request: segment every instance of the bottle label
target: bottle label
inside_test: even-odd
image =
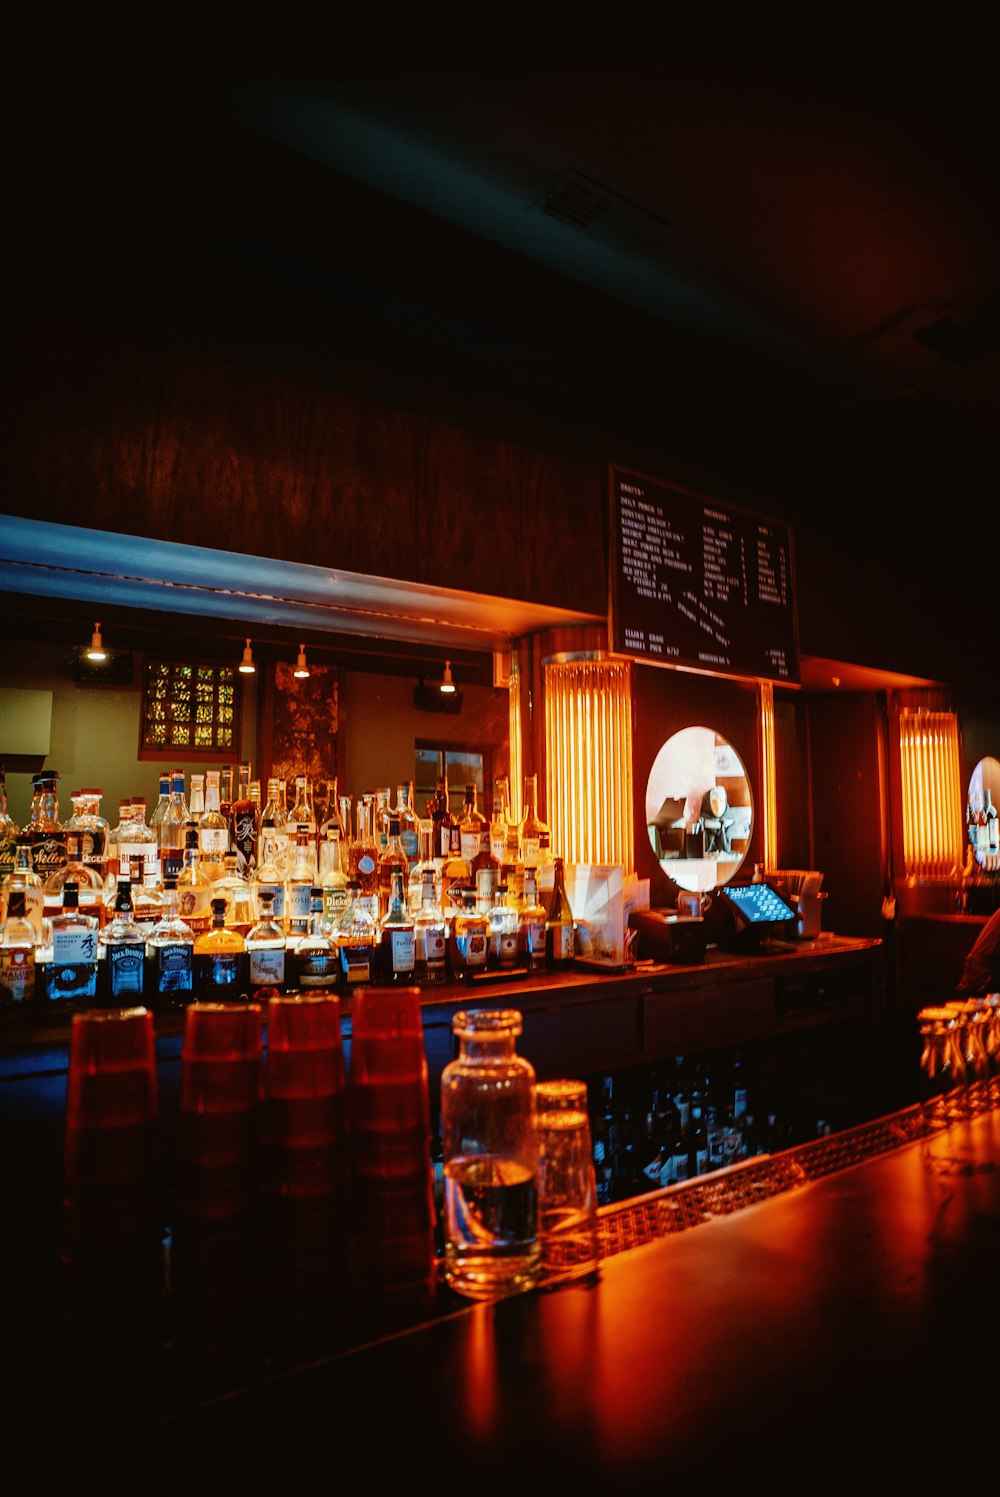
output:
[[[372,950],[371,945],[365,942],[354,943],[348,942],[341,942],[339,949],[341,973],[346,984],[350,986],[368,983],[370,979]]]
[[[49,875],[65,865],[67,856],[65,835],[43,833],[31,835],[31,857],[34,870],[44,881]]]
[[[376,861],[374,855],[366,851],[359,856],[357,863],[358,874],[363,878],[369,878],[376,873]]]
[[[151,948],[151,974],[153,991],[157,994],[192,991],[193,982],[193,961],[191,943],[180,942],[175,944],[158,945]]]
[[[541,853],[540,841],[537,837],[527,836],[522,839],[521,850],[521,860],[525,865],[537,867],[540,861]]]
[[[0,1000],[7,1002],[24,1002],[33,1000],[35,995],[36,970],[34,948],[0,947]]]
[[[391,955],[391,971],[396,974],[413,972],[415,957],[415,936],[413,928],[407,929],[394,929],[389,931],[389,943]]]
[[[260,903],[260,896],[270,894],[273,898],[273,919],[280,924],[285,918],[286,910],[285,886],[283,882],[273,883],[271,881],[257,884],[258,898]]]
[[[484,922],[457,922],[453,937],[458,967],[464,969],[477,969],[487,966],[488,949],[487,930]]]
[[[270,987],[284,988],[285,980],[286,949],[283,943],[272,947],[248,947],[250,979],[253,988]]]
[[[311,907],[311,884],[303,883],[290,883],[287,887],[287,898],[286,909],[288,920],[299,920],[308,919]]]
[[[419,848],[417,828],[408,826],[402,828],[400,832],[400,842],[407,859],[408,864],[412,867],[418,860]]]
[[[312,949],[298,954],[298,980],[300,987],[306,989],[326,988],[335,984],[338,968],[338,951],[333,945],[324,949]]]
[[[346,886],[335,885],[331,886],[324,886],[323,895],[323,912],[326,919],[339,923],[340,918],[349,906],[350,898]]]
[[[145,950],[145,942],[108,942],[106,953],[109,990],[113,997],[142,994]]]
[[[119,864],[122,869],[130,867],[133,882],[155,887],[160,881],[160,866],[159,851],[155,840],[148,843],[133,843],[123,842],[119,844]]]
[[[415,961],[429,968],[446,966],[447,952],[446,933],[442,925],[416,926],[414,943]]]
[[[199,829],[199,846],[202,857],[212,862],[223,861],[229,849],[229,840],[228,829],[224,827],[218,828],[207,827]]]
[[[545,958],[546,926],[544,915],[540,914],[537,918],[532,918],[525,921],[522,927],[524,950],[529,957]]]
[[[209,997],[212,990],[229,991],[236,989],[239,983],[241,968],[240,958],[243,953],[236,951],[213,952],[200,956],[196,963],[196,975],[198,987]]]
[[[494,899],[497,877],[497,870],[492,867],[484,867],[476,871],[476,883],[477,903],[480,908],[487,908],[492,906]]]
[[[556,925],[551,926],[552,946],[552,961],[567,961],[573,959],[575,950],[574,931],[572,924]]]
[[[516,965],[518,953],[517,930],[515,929],[495,931],[493,935],[493,943],[494,955],[498,965],[503,968],[511,968]]]
[[[71,926],[63,929],[53,923],[52,938],[52,962],[56,965],[74,965],[85,963],[96,962],[98,945],[97,933],[95,929],[88,929],[84,926]]]
[[[464,860],[471,863],[483,848],[485,840],[482,831],[473,829],[468,831],[462,830],[461,835],[461,855]]]

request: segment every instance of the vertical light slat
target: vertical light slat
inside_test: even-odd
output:
[[[908,877],[954,877],[960,869],[963,850],[957,716],[953,713],[902,710],[900,717],[901,792],[903,815],[904,874]]]
[[[626,872],[634,871],[632,789],[631,686],[629,663],[592,660],[545,665],[546,802],[554,852],[568,861],[580,863],[620,863]]]

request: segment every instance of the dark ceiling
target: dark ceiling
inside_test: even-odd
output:
[[[602,462],[657,463],[675,431],[729,447],[719,462],[739,467],[741,447],[783,453],[792,473],[821,471],[841,501],[835,511],[795,480],[771,507],[797,526],[837,527],[848,514],[882,543],[920,544],[934,563],[967,558],[995,508],[1000,389],[1000,247],[992,38],[939,24],[922,47],[914,35],[816,34],[793,55],[760,36],[746,45],[670,45],[645,35],[535,45],[483,38],[457,45],[398,30],[386,15],[380,38],[276,19],[224,28],[134,16],[118,31],[75,17],[60,29],[41,23],[13,49],[8,146],[14,298],[86,296],[97,315],[146,316],[153,298],[170,330],[294,361],[351,383],[353,390]]]

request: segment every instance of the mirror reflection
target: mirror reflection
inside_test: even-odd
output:
[[[730,881],[738,872],[748,848],[752,826],[752,797],[744,766],[731,744],[712,728],[693,725],[676,733],[662,745],[649,772],[645,798],[645,817],[651,846],[664,873],[682,889],[707,892]]]
[[[1000,785],[1000,760],[988,755],[977,763],[970,779],[967,801],[967,828],[969,841],[976,861],[984,870],[1000,870]]]

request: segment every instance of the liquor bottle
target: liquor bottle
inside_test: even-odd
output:
[[[406,870],[396,867],[392,873],[392,881],[388,905],[385,913],[379,921],[374,956],[374,981],[379,985],[408,984],[414,982],[415,950],[414,922],[405,899]]]
[[[316,861],[317,823],[311,792],[311,784],[308,776],[301,774],[295,777],[293,803],[287,814],[286,826],[288,831],[290,856],[300,828],[304,826],[307,830],[309,843],[313,858],[312,882],[317,874]]]
[[[33,795],[29,817],[24,830],[31,846],[32,866],[43,882],[66,861],[65,833],[59,817],[59,806],[56,788],[59,776],[55,770],[44,770],[32,777]]]
[[[537,799],[537,774],[524,776],[524,812],[520,830],[520,859],[525,864],[532,864],[537,868],[551,862],[550,833],[549,826],[538,816]]]
[[[201,773],[192,773],[190,777],[190,792],[188,810],[188,821],[189,827],[192,822],[197,825],[205,809],[205,775]]]
[[[249,977],[246,948],[243,935],[225,925],[226,901],[225,896],[214,896],[211,901],[212,917],[211,929],[196,936],[193,950],[194,972],[194,990],[197,1001],[205,1002],[240,1002],[249,991]]]
[[[80,860],[96,872],[103,886],[107,878],[108,870],[110,825],[100,813],[100,804],[103,792],[100,788],[85,788],[73,792],[71,796],[72,814],[66,824],[67,835],[74,831],[80,838]]]
[[[493,838],[484,818],[484,825],[481,844],[479,850],[470,862],[470,877],[477,896],[477,907],[484,914],[492,907],[496,888],[501,878],[502,859],[497,857]]]
[[[237,854],[231,850],[225,857],[225,872],[222,877],[213,881],[212,888],[213,898],[221,895],[226,900],[225,927],[235,930],[245,939],[251,927],[258,917],[254,888],[245,876],[238,871]]]
[[[988,786],[985,790],[985,801],[984,812],[986,823],[986,852],[996,853],[1000,848],[1000,823],[998,823],[998,811],[992,800],[991,790]]]
[[[493,970],[514,970],[518,964],[518,910],[509,902],[507,885],[501,884],[495,888],[494,902],[487,916],[488,932],[488,948],[487,967]]]
[[[41,942],[43,932],[45,894],[41,876],[34,871],[30,839],[23,832],[15,839],[15,860],[13,869],[6,882],[4,890],[8,905],[12,895],[19,890],[24,896],[24,916],[34,928],[36,941]]]
[[[435,856],[447,860],[455,850],[460,853],[460,827],[458,819],[451,810],[450,795],[447,773],[438,778],[434,809],[432,814],[435,830],[434,836]],[[453,832],[457,833],[458,848],[453,847]]]
[[[207,770],[205,777],[205,808],[198,821],[198,830],[201,871],[210,884],[225,874],[225,857],[229,847],[229,836],[228,825],[221,809],[220,772],[216,770]]]
[[[220,797],[219,802],[219,809],[228,829],[230,811],[233,798],[233,770],[231,765],[224,765],[219,772]]]
[[[270,815],[263,816],[258,844],[258,856],[252,879],[256,906],[262,917],[264,896],[271,898],[271,917],[287,935],[285,873],[281,870],[279,848],[286,839],[285,827],[279,828]]]
[[[373,959],[376,936],[375,923],[358,879],[348,879],[349,903],[336,930],[336,936],[339,958],[339,976],[341,985],[348,989],[369,984],[372,980]]]
[[[441,864],[433,857],[433,822],[428,818],[420,818],[418,822],[418,855],[417,860],[410,872],[408,882],[408,902],[412,913],[416,914],[421,907],[423,899],[423,888],[425,877],[429,874],[434,882],[435,902],[444,910],[441,877]]]
[[[147,1002],[154,1010],[185,1006],[193,997],[193,949],[195,936],[191,926],[181,916],[177,874],[168,871],[164,879],[162,913],[146,936],[145,974]]]
[[[178,913],[196,936],[210,929],[212,920],[211,901],[213,892],[211,883],[204,873],[201,862],[200,835],[197,827],[188,825],[183,867],[176,881]]]
[[[280,778],[271,776],[267,783],[267,799],[261,815],[261,833],[258,841],[257,858],[258,865],[265,862],[275,867],[282,881],[287,875],[289,859],[289,838],[287,810],[282,804],[280,792]],[[283,916],[276,902],[275,917],[281,920]],[[266,827],[267,846],[262,845]]]
[[[387,846],[389,837],[389,819],[391,811],[391,787],[378,786],[374,794],[373,821],[374,836],[380,859]]]
[[[177,877],[183,868],[189,812],[185,795],[185,778],[183,770],[174,770],[170,773],[168,797],[158,827],[158,836],[161,883],[169,876]]]
[[[158,797],[149,821],[150,826],[157,838],[159,845],[160,829],[169,799],[171,778],[170,771],[160,771],[158,778]]]
[[[546,931],[546,948],[547,966],[554,970],[567,970],[574,962],[575,944],[573,915],[566,890],[563,859],[558,857],[554,859],[554,877],[551,895],[547,908]]]
[[[133,914],[132,880],[129,873],[120,870],[116,882],[115,907],[113,918],[100,931],[100,943],[103,955],[104,996],[110,1006],[129,1006],[142,1001],[144,989],[144,971],[146,936]]]
[[[397,784],[395,813],[399,820],[399,836],[402,847],[407,859],[408,875],[413,871],[419,859],[418,819],[413,801],[413,781],[404,781]]]
[[[318,841],[322,841],[328,834],[330,827],[337,827],[342,841],[346,843],[347,831],[343,820],[338,783],[338,778],[335,776],[326,780],[326,787],[324,809],[322,816],[318,815]]]
[[[256,863],[261,812],[259,804],[251,794],[251,762],[244,761],[239,764],[237,789],[229,811],[229,851],[235,853],[237,872],[247,880],[251,879]]]
[[[360,886],[355,902],[360,900],[368,910],[375,927],[380,917],[379,901],[377,849],[372,828],[372,799],[366,795],[357,799],[355,836],[349,846],[347,868],[349,879],[356,881]]]
[[[325,918],[336,926],[348,903],[347,875],[344,863],[344,853],[338,816],[327,820],[319,845],[319,883],[323,891],[323,910]]]
[[[452,974],[456,980],[470,980],[487,969],[488,945],[488,926],[487,917],[476,909],[476,895],[470,890],[463,895],[461,906],[451,917],[448,943],[449,961]]]
[[[546,969],[546,911],[538,897],[535,868],[529,865],[524,869],[524,889],[521,903],[518,909],[518,963],[532,974]]]
[[[490,841],[492,853],[499,868],[507,860],[509,813],[509,778],[505,776],[495,777],[492,813],[490,825]]]
[[[472,871],[481,852],[489,847],[489,828],[485,817],[478,807],[478,791],[475,782],[470,782],[465,785],[465,804],[460,820],[461,853]]]
[[[118,831],[117,852],[119,871],[127,870],[134,886],[143,885],[150,889],[156,889],[160,883],[160,858],[156,835],[145,821],[146,802],[144,797],[132,797],[126,819],[121,822]]]
[[[36,953],[37,943],[35,925],[25,917],[25,889],[10,888],[8,894],[6,915],[0,927],[0,1008],[33,1003],[36,995]]]
[[[414,916],[414,980],[422,986],[434,984],[448,980],[447,946],[447,923],[437,897],[437,886],[433,867],[424,870],[420,908]]]
[[[451,843],[449,855],[439,860],[442,895],[445,902],[452,903],[456,894],[471,887],[471,871],[468,863],[461,854],[461,841],[456,820],[450,831]]]
[[[250,1000],[256,1001],[262,990],[271,988],[282,994],[286,989],[286,939],[284,929],[275,914],[273,892],[264,889],[259,895],[260,916],[247,933],[245,940],[248,962]]]
[[[706,1172],[709,1167],[709,1145],[703,1095],[697,1074],[691,1089],[688,1137],[689,1177],[694,1178]]]
[[[324,893],[321,884],[312,886],[310,897],[310,912],[307,932],[296,941],[293,950],[293,975],[299,989],[304,992],[333,991],[338,983],[340,960],[335,925],[324,913]]]
[[[17,839],[20,829],[8,809],[6,782],[6,765],[0,765],[0,889],[1,891],[14,866]],[[2,913],[2,904],[0,904],[0,913]]]
[[[308,934],[312,889],[316,881],[314,849],[308,827],[302,824],[297,830],[291,854],[291,863],[285,887],[285,924],[289,936],[297,939]]]
[[[100,925],[104,923],[104,883],[96,869],[83,861],[83,839],[81,833],[67,825],[66,834],[67,861],[50,874],[43,884],[45,916],[51,919],[64,905],[64,893],[67,883],[71,881],[77,886],[76,903],[82,914],[95,917]]]
[[[400,839],[400,819],[393,813],[388,816],[386,842],[380,853],[378,869],[379,897],[379,911],[380,919],[385,916],[392,899],[394,879],[397,873],[401,876],[404,892],[408,884],[409,874],[409,864]]]

